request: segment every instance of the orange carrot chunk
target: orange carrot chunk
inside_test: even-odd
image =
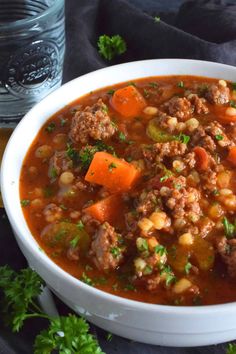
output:
[[[209,156],[205,149],[201,147],[198,146],[193,149],[194,153],[195,152],[197,167],[198,170],[203,171],[207,170],[209,166]]]
[[[99,201],[88,207],[82,210],[87,213],[94,218],[100,221],[100,222],[104,222],[106,221],[110,223],[113,223],[116,219],[118,214],[122,208],[122,200],[121,195],[119,195],[115,194],[108,197]]]
[[[114,109],[123,116],[127,118],[135,117],[136,116],[140,114],[142,110],[146,107],[146,102],[144,98],[134,86],[130,85],[123,88],[116,90],[111,98],[111,104]]]
[[[85,178],[86,181],[104,186],[112,192],[126,191],[130,189],[133,185],[141,173],[131,164],[127,162],[105,152],[97,152],[94,156],[86,175]]]
[[[235,167],[236,165],[236,146],[234,146],[230,148],[227,158],[227,160],[233,164]]]

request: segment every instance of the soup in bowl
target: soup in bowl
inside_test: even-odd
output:
[[[18,241],[31,266],[35,268],[57,295],[70,306],[102,327],[129,338],[156,344],[173,345],[196,345],[214,343],[230,339],[235,330],[231,317],[235,307],[236,293],[235,281],[236,275],[236,228],[235,223],[236,201],[236,137],[235,133],[236,109],[235,85],[232,80],[236,68],[213,63],[181,60],[157,60],[125,64],[86,75],[69,83],[48,97],[33,109],[18,126],[9,143],[3,161],[2,184],[4,203]],[[215,322],[222,314],[227,320],[223,323],[214,323],[209,332],[203,324]],[[181,319],[183,326],[180,331],[178,323]],[[95,85],[103,77],[103,84]],[[19,151],[14,149],[20,143]],[[10,157],[13,166],[9,168]],[[21,141],[22,134],[27,136]]]

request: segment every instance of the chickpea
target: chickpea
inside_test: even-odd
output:
[[[60,175],[59,182],[64,185],[68,185],[72,183],[74,179],[74,177],[73,173],[69,171],[66,171],[64,172]]]
[[[185,169],[185,165],[182,161],[178,160],[174,160],[172,164],[173,168],[178,172],[180,172],[184,170]]]
[[[224,198],[223,202],[226,208],[231,211],[235,211],[236,209],[236,196],[232,194],[233,195],[230,195],[225,198]]]
[[[166,226],[167,217],[166,213],[162,212],[153,212],[149,218],[153,224],[155,229],[160,230]]]
[[[176,128],[179,132],[180,130],[180,132],[185,130],[186,128],[186,124],[182,122],[178,122],[180,123],[177,123]]]
[[[221,79],[221,80],[218,81],[218,84],[223,87],[227,87],[227,85],[226,81]]]
[[[185,278],[182,278],[178,281],[177,281],[173,287],[173,292],[177,294],[180,294],[184,292],[189,288],[193,285],[192,284],[189,280]]]
[[[219,188],[228,188],[229,184],[230,184],[231,176],[231,172],[229,171],[221,171],[223,172],[219,172],[217,176],[217,184]]]
[[[37,167],[33,166],[31,166],[28,168],[28,172],[31,177],[36,177],[38,173],[38,171]]]
[[[151,106],[147,106],[143,111],[143,113],[149,115],[153,115],[157,114],[158,110],[156,107]]]
[[[223,210],[220,204],[215,204],[211,206],[208,212],[209,217],[215,220],[219,219],[223,214]]]
[[[183,234],[179,237],[178,242],[179,244],[185,246],[189,246],[193,244],[193,237],[191,233],[185,233]]]
[[[172,117],[168,119],[167,123],[168,125],[171,130],[174,130],[178,122],[177,118],[176,117]]]
[[[48,145],[42,145],[36,149],[35,154],[36,157],[42,159],[46,159],[51,157],[53,153],[52,147]]]
[[[31,207],[36,208],[41,208],[43,205],[43,203],[41,199],[37,198],[35,200],[34,198],[31,202]]]
[[[190,118],[192,119],[187,120],[185,124],[186,124],[187,129],[191,132],[197,129],[199,125],[199,121],[195,118]]]
[[[236,108],[232,107],[228,107],[225,112],[226,115],[231,116],[236,116]]]
[[[66,145],[68,139],[66,134],[61,133],[56,135],[53,138],[53,142],[57,147],[58,148],[64,148]]]
[[[146,232],[150,231],[150,230],[153,226],[153,225],[152,221],[147,218],[142,218],[144,219],[141,219],[138,223],[139,228],[143,231]]]

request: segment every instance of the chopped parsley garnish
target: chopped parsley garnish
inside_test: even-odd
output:
[[[222,135],[218,134],[216,135],[215,136],[216,140],[219,141],[224,139]]]
[[[236,82],[232,83],[232,89],[235,90],[236,90]]]
[[[160,182],[162,182],[166,181],[169,177],[168,175],[165,175],[160,178]]]
[[[51,122],[45,129],[45,131],[48,131],[46,132],[51,133],[55,130],[56,126],[55,122]]]
[[[119,132],[119,140],[122,142],[126,142],[126,137],[124,133],[123,132]]]
[[[138,239],[137,237],[136,243],[137,247],[140,252],[143,252],[148,251],[148,244],[146,239],[139,237]]]
[[[134,285],[129,283],[130,284],[125,285],[124,288],[125,291],[136,291],[136,289]]]
[[[177,86],[180,88],[184,88],[184,83],[185,82],[181,81],[177,83]]]
[[[190,140],[190,136],[186,135],[182,133],[178,134],[180,135],[174,136],[174,140],[180,141],[182,143],[187,144]]]
[[[21,200],[21,206],[24,207],[28,206],[30,204],[30,200],[26,199],[22,199],[24,200]]]
[[[67,210],[67,208],[64,204],[60,204],[60,208],[64,210]]]
[[[114,147],[107,145],[101,141],[96,141],[94,145],[93,146],[87,145],[83,148],[81,150],[79,154],[79,161],[84,169],[87,169],[89,166],[93,158],[95,153],[101,151],[106,151],[112,153],[114,156],[115,154]]]
[[[68,119],[63,118],[62,116],[60,119],[60,123],[61,127],[64,127],[68,121]]]
[[[236,344],[232,343],[229,343],[226,351],[226,354],[236,354]]]
[[[103,114],[104,113],[107,113],[108,112],[108,108],[107,105],[103,104],[101,109],[102,109]]]
[[[80,230],[84,229],[84,225],[82,221],[80,219],[76,225],[79,230]]]
[[[92,279],[87,276],[85,272],[83,272],[81,277],[80,280],[86,284],[92,286],[94,286],[94,283]]]
[[[112,60],[113,58],[122,54],[127,51],[127,46],[125,40],[119,35],[110,36],[106,35],[101,35],[99,38],[97,43],[98,47],[99,54],[104,58],[108,60]]]
[[[43,193],[45,198],[49,198],[49,197],[53,196],[54,192],[51,186],[47,186],[43,189]]]
[[[109,164],[108,168],[111,173],[115,167],[116,169],[117,167],[117,165],[113,162]]]
[[[85,265],[85,270],[88,271],[90,271],[94,269],[88,264]]]
[[[58,174],[56,168],[55,167],[51,167],[49,171],[49,177],[53,179],[57,178]]]
[[[160,274],[165,276],[166,287],[167,286],[168,286],[172,283],[176,281],[176,278],[170,266],[165,266],[161,268],[161,270]]]
[[[155,245],[154,251],[155,253],[160,255],[161,256],[166,255],[167,253],[167,249],[162,245],[157,245],[156,247]]]
[[[132,81],[127,84],[135,87],[137,86],[135,82]]]
[[[119,286],[118,285],[117,283],[116,283],[112,285],[112,289],[115,291],[117,291]]]
[[[218,189],[214,189],[212,193],[215,197],[216,196],[219,195],[219,190]]]
[[[229,103],[231,107],[236,108],[236,101],[232,100],[230,100]]]
[[[77,150],[73,148],[71,144],[67,144],[67,148],[66,153],[68,157],[72,160],[74,164],[78,164],[79,158],[79,154]]]
[[[147,98],[150,96],[150,91],[146,89],[145,90],[144,88],[143,93],[146,99]]]
[[[224,230],[226,237],[230,239],[231,238],[233,238],[236,232],[236,225],[233,224],[229,222],[229,221],[225,216],[222,220],[222,225],[223,223]]]
[[[149,82],[149,86],[153,88],[157,88],[158,86],[159,85],[155,82]]]
[[[70,245],[72,248],[76,248],[78,244],[80,237],[78,234],[75,238],[70,241]]]
[[[159,16],[155,16],[154,19],[155,24],[156,23],[160,22],[160,17]]]
[[[192,264],[189,262],[187,262],[184,268],[186,274],[189,274],[191,267],[192,269]]]
[[[110,250],[110,252],[113,256],[114,258],[118,258],[120,256],[120,252],[121,254],[120,248],[116,247],[112,247]]]
[[[173,183],[173,187],[178,190],[180,190],[182,188],[182,184],[178,183]]]
[[[111,89],[107,91],[107,94],[112,96],[115,92],[115,90],[113,89]]]
[[[144,276],[145,275],[148,275],[152,273],[153,269],[153,267],[149,265],[146,265],[143,271]]]
[[[107,279],[104,277],[98,277],[94,278],[94,281],[95,285],[103,285],[107,284]]]

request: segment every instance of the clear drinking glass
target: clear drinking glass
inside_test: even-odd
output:
[[[0,0],[0,127],[9,126],[14,126],[31,107],[52,91],[61,85],[65,47],[64,0]]]

